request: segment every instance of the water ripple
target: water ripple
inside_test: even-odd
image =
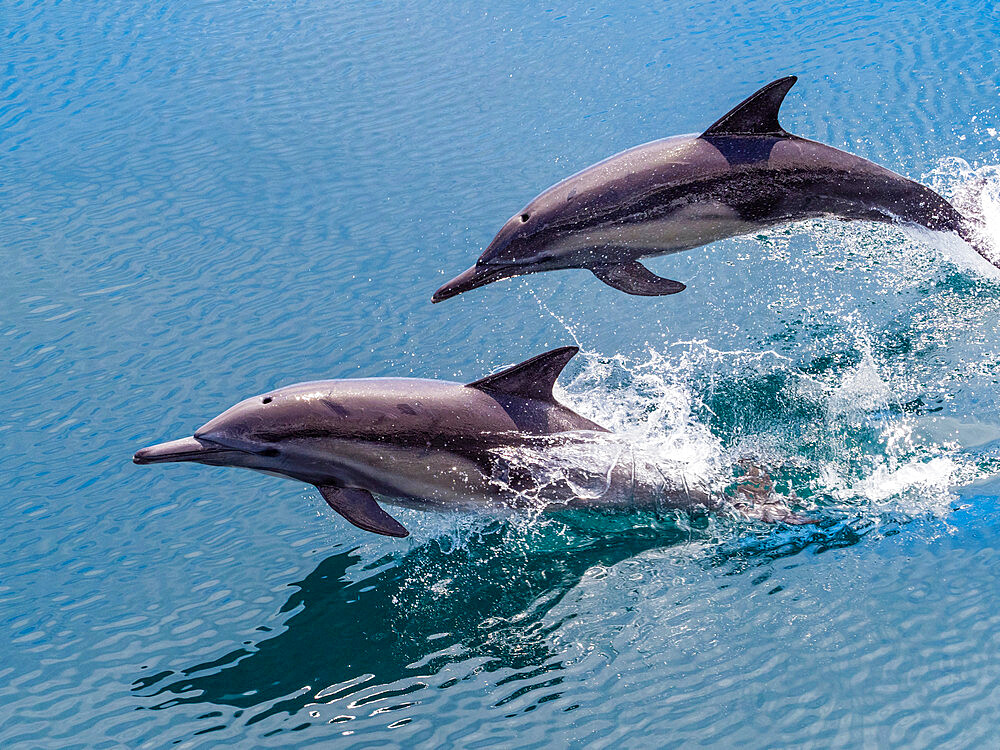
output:
[[[812,222],[653,261],[690,288],[677,298],[627,299],[576,271],[507,281],[431,308],[430,292],[476,257],[495,229],[543,186],[635,142],[702,128],[763,81],[789,72],[801,76],[783,112],[790,130],[857,152],[952,194],[981,179],[997,187],[996,18],[975,3],[857,5],[692,3],[543,8],[419,4],[47,3],[7,2],[4,65],[0,79],[0,222],[5,266],[0,332],[4,497],[0,600],[9,644],[0,671],[0,745],[7,747],[313,745],[338,737],[353,747],[750,746],[988,746],[997,696],[995,494],[1000,425],[997,389],[999,282],[940,242],[887,227]],[[567,514],[545,520],[403,515],[414,536],[402,543],[372,538],[332,517],[314,491],[265,477],[183,465],[145,472],[128,461],[137,446],[185,434],[241,397],[302,379],[398,374],[466,380],[575,338],[585,349],[562,382],[561,396],[657,456],[679,451],[717,467],[748,452],[771,463],[776,482],[822,519],[818,529],[774,530],[736,519],[675,517],[667,513]]]

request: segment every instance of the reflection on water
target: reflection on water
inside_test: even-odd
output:
[[[592,565],[611,566],[644,550],[683,543],[693,532],[661,524],[604,535],[598,528],[585,537],[567,527],[566,533],[533,533],[507,523],[495,523],[456,548],[451,537],[430,541],[397,559],[390,556],[358,568],[361,557],[348,551],[325,559],[306,579],[293,585],[298,589],[280,610],[289,614],[282,632],[210,661],[187,668],[179,674],[163,673],[136,681],[136,690],[163,698],[153,707],[166,708],[183,701],[222,703],[240,707],[269,706],[257,719],[278,711],[293,712],[313,701],[342,702],[373,684],[383,685],[411,677],[414,682],[399,695],[419,689],[448,662],[469,661],[477,670],[524,669],[544,664],[549,654],[546,637],[561,624],[547,621],[547,613]]]
[[[565,625],[565,619],[549,617],[552,610],[590,568],[609,568],[645,552],[705,541],[714,544],[702,563],[732,576],[808,549],[818,552],[854,545],[868,530],[833,521],[804,531],[762,529],[759,538],[715,524],[706,516],[679,519],[591,512],[565,512],[554,521],[533,529],[508,523],[494,523],[457,546],[451,537],[435,539],[397,558],[390,556],[365,564],[355,551],[343,552],[325,559],[301,582],[279,611],[288,615],[275,635],[263,626],[260,640],[205,662],[135,680],[133,690],[153,699],[150,708],[164,710],[182,703],[215,703],[253,711],[244,719],[248,725],[282,711],[291,715],[314,704],[329,704],[357,713],[370,703],[378,703],[380,712],[406,709],[427,688],[450,688],[463,677],[435,678],[446,666],[462,662],[471,668],[465,677],[502,670],[515,672],[496,680],[495,708],[534,690],[558,688],[562,666],[549,648],[550,635]],[[544,702],[561,697],[561,690],[547,691]]]

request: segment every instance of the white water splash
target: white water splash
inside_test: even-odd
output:
[[[592,352],[580,353],[586,365],[559,396],[575,409],[614,430],[613,451],[601,457],[596,442],[590,451],[548,463],[545,470],[558,473],[570,467],[604,472],[608,463],[620,460],[623,450],[644,458],[651,471],[672,472],[716,490],[732,482],[734,466],[749,455],[770,471],[781,471],[783,467],[805,468],[804,486],[791,486],[792,493],[818,497],[819,511],[826,506],[862,516],[890,513],[914,517],[947,515],[956,497],[952,489],[985,476],[974,459],[955,445],[923,442],[914,436],[919,417],[898,411],[898,396],[909,389],[891,369],[880,365],[868,351],[857,365],[821,380],[801,373],[776,355],[762,368],[762,355],[746,352],[721,353],[690,344],[674,357],[650,350],[642,362],[631,362],[620,355],[605,359]],[[813,404],[825,417],[817,422],[785,424],[752,434],[718,437],[694,414],[703,397],[691,385],[710,359],[716,367],[721,359],[746,389],[763,387],[762,373],[782,373],[787,390]],[[809,432],[814,439],[833,447],[832,455],[808,458],[789,437]]]
[[[828,419],[851,418],[857,420],[863,420],[866,414],[886,408],[893,396],[893,390],[880,373],[870,350],[866,349],[864,357],[858,365],[847,372],[840,381],[830,389],[826,401]]]
[[[978,226],[974,231],[975,241],[982,255],[975,251],[966,243],[956,238],[944,238],[935,243],[945,252],[947,259],[963,270],[979,274],[992,279],[1000,279],[1000,191],[1000,165],[993,164],[975,168],[962,158],[950,157],[940,161],[936,169],[924,177],[931,187],[949,199],[961,214],[971,219]]]

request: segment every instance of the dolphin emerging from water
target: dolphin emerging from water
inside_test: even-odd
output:
[[[641,258],[683,251],[725,238],[757,232],[774,225],[817,217],[908,223],[959,235],[989,260],[976,238],[976,226],[936,192],[860,157],[787,133],[778,122],[779,107],[797,77],[789,76],[770,83],[746,99],[701,134],[669,137],[629,149],[571,176],[541,194],[505,223],[475,265],[437,290],[432,299],[434,303],[501,279],[555,269],[586,268],[611,287],[633,295],[655,296],[679,293],[686,285],[655,275],[639,262]]]
[[[502,494],[502,484],[493,481],[496,448],[529,443],[572,431],[606,431],[600,426],[556,402],[551,391],[556,378],[577,349],[568,346],[543,354],[496,374],[468,384],[409,378],[387,378],[332,380],[293,385],[240,402],[203,426],[190,437],[145,448],[134,454],[135,464],[185,461],[249,468],[293,478],[316,486],[328,504],[351,523],[368,531],[396,537],[407,537],[408,531],[378,505],[372,492],[415,507],[464,507],[494,503]]]
[[[560,507],[653,505],[662,502],[674,507],[719,507],[708,492],[689,486],[681,478],[672,486],[638,486],[634,464],[616,460],[607,474],[607,486],[583,498],[568,482],[538,481],[524,464],[511,459],[511,451],[543,451],[573,439],[582,442],[611,433],[556,401],[551,391],[558,375],[579,349],[565,346],[469,384],[408,378],[382,378],[317,381],[285,387],[239,403],[198,429],[193,436],[140,449],[134,456],[134,463],[195,462],[209,465],[242,467],[296,479],[316,486],[330,507],[357,527],[386,536],[407,537],[408,531],[376,503],[373,492],[396,504],[425,509],[507,507],[525,504],[526,490],[545,503],[557,503]],[[771,521],[804,522],[779,504],[752,500],[749,515]]]

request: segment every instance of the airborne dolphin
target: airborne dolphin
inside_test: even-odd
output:
[[[984,254],[977,245],[974,225],[936,192],[862,158],[786,132],[779,124],[777,111],[797,77],[791,76],[770,83],[745,100],[699,135],[672,136],[632,148],[591,166],[546,190],[505,223],[475,265],[437,290],[431,301],[436,302],[501,279],[548,270],[586,267],[608,286],[633,295],[654,296],[679,293],[686,285],[654,275],[638,259],[678,252],[729,237],[752,233],[773,225],[826,216],[849,220],[914,223],[932,230],[956,233]]]
[[[319,381],[289,386],[240,402],[200,428],[191,437],[143,448],[132,459],[139,464],[186,461],[214,465],[243,467],[285,476],[315,485],[329,505],[354,525],[369,531],[392,536],[406,536],[409,532],[377,504],[373,492],[402,504],[421,508],[482,506],[504,501],[507,492],[531,479],[506,476],[498,465],[497,448],[528,445],[572,432],[607,432],[602,427],[559,404],[552,394],[553,383],[578,348],[565,346],[469,384],[409,378],[381,378]]]
[[[635,466],[616,459],[603,492],[582,498],[566,483],[539,482],[524,465],[505,457],[505,451],[558,449],[567,440],[588,441],[611,433],[556,401],[551,390],[560,372],[578,350],[564,346],[469,384],[409,378],[382,378],[317,381],[290,386],[242,401],[198,429],[193,436],[140,449],[134,456],[134,463],[190,462],[255,469],[315,485],[330,507],[359,528],[388,536],[407,537],[408,531],[376,503],[373,492],[396,504],[423,509],[507,507],[523,504],[526,491],[533,491],[543,504],[558,503],[561,507],[668,504],[672,507],[719,507],[719,501],[679,477],[675,485],[637,486]],[[746,514],[769,521],[805,522],[777,503],[750,501]]]

